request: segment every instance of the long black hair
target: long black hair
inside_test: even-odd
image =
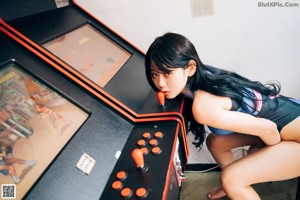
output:
[[[152,88],[156,91],[158,90],[154,84],[151,77],[151,70],[154,66],[163,72],[168,73],[170,72],[170,68],[186,68],[191,60],[195,60],[197,69],[194,75],[188,79],[186,87],[189,91],[203,90],[215,95],[229,97],[234,100],[243,108],[247,110],[249,107],[243,101],[243,97],[247,96],[255,102],[256,98],[247,88],[250,88],[255,90],[266,96],[273,95],[277,95],[280,91],[280,85],[276,82],[271,82],[263,84],[258,81],[252,81],[236,73],[203,64],[193,44],[185,37],[179,34],[173,33],[167,33],[162,36],[156,38],[154,42],[150,46],[146,54],[145,60],[146,74],[147,79]],[[189,113],[187,118],[189,126],[189,130],[195,135],[195,139],[194,143],[196,147],[201,147],[205,139],[205,129],[203,125],[195,121],[191,111],[192,101],[188,101],[184,105],[188,107]]]

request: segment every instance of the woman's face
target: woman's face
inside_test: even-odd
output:
[[[163,92],[166,98],[169,99],[175,98],[178,95],[183,91],[187,83],[188,77],[191,76],[190,69],[190,67],[184,68],[186,69],[180,68],[167,68],[171,71],[168,73],[163,72],[158,69],[158,68],[154,67],[151,71],[151,74],[152,80],[155,85],[159,91]]]

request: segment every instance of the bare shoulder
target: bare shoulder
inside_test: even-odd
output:
[[[230,110],[232,105],[232,103],[229,97],[227,97],[217,96],[205,91],[200,90],[195,92],[195,95],[192,110],[194,116],[197,121],[202,122],[206,121],[205,118],[210,117],[210,116],[215,114],[216,111],[221,110]]]
[[[230,110],[232,105],[232,103],[229,97],[217,96],[205,91],[200,90],[195,92],[194,103],[192,104],[196,107],[200,108],[205,107],[210,109],[217,108],[221,108],[226,110]]]

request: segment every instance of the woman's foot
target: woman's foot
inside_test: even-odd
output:
[[[217,187],[215,188],[214,188],[208,192],[208,198],[211,199],[218,199],[223,197],[227,195],[226,194],[222,188],[221,187]]]

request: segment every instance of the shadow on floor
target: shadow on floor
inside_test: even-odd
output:
[[[220,172],[208,172],[204,173],[198,172],[186,172],[186,181],[182,183],[182,186],[180,200],[207,200],[207,193],[210,189],[219,185],[219,178]],[[298,180],[298,178],[292,180],[273,182],[263,183],[254,185],[253,188],[257,191],[260,196],[262,200],[296,200],[296,195]],[[219,200],[230,200],[225,197]]]

